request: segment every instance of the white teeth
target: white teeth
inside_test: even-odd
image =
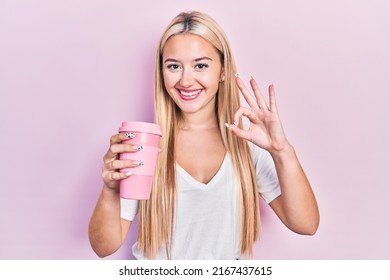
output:
[[[199,94],[201,91],[201,89],[198,90],[190,92],[181,91],[180,89],[180,92],[181,94],[185,96],[193,96]]]

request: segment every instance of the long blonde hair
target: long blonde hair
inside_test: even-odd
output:
[[[168,94],[164,85],[162,70],[162,57],[164,45],[170,37],[184,33],[190,33],[200,36],[212,44],[219,52],[226,82],[219,83],[216,104],[216,113],[219,127],[225,148],[231,155],[233,163],[239,197],[243,203],[240,203],[242,217],[241,252],[248,255],[252,255],[252,247],[259,234],[260,228],[260,221],[257,184],[253,161],[247,141],[229,133],[223,124],[232,122],[235,111],[240,107],[239,91],[235,82],[236,66],[225,34],[216,22],[206,14],[194,11],[177,15],[169,25],[163,34],[156,52],[154,99],[155,113],[155,123],[160,125],[163,135],[161,142],[161,151],[158,158],[151,196],[149,200],[140,202],[139,220],[138,246],[147,258],[154,258],[161,247],[165,248],[169,259],[170,253],[176,194],[175,165],[175,133],[180,115],[180,110]],[[242,128],[242,123],[238,124]]]

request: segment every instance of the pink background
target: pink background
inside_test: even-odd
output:
[[[166,1],[27,1],[1,0],[0,5],[0,132],[0,259],[96,259],[87,237],[88,222],[102,185],[100,174],[103,155],[108,147],[109,137],[116,132],[122,120],[153,120],[152,92],[154,55],[156,44],[164,28],[177,13],[183,10],[197,9],[210,14],[221,24],[230,39],[241,77],[248,80],[252,74],[264,88],[273,81],[276,87],[280,114],[288,137],[295,147],[317,196],[321,211],[321,225],[315,237],[299,236],[286,229],[266,206],[262,206],[263,233],[261,241],[256,244],[254,257],[261,259],[390,259],[389,187],[390,99],[390,1],[380,1],[264,1]],[[124,245],[111,259],[132,258],[130,247],[135,240],[135,228]]]

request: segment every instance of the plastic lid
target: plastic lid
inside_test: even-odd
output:
[[[153,134],[157,135],[162,136],[162,133],[159,125],[153,123],[143,122],[136,122],[132,121],[130,122],[124,121],[126,122],[122,122],[122,125],[119,130],[120,132],[124,131],[137,132],[141,132]]]

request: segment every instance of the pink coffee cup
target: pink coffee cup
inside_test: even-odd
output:
[[[132,138],[123,142],[138,146],[142,146],[142,149],[137,152],[131,153],[120,153],[120,159],[140,160],[143,164],[133,168],[126,168],[121,170],[121,172],[131,172],[132,175],[120,181],[120,197],[128,199],[145,200],[149,199],[151,191],[153,178],[155,171],[158,153],[159,153],[159,145],[162,134],[159,126],[153,123],[141,122],[122,122],[122,126],[120,127],[119,132],[129,132],[136,135]]]

